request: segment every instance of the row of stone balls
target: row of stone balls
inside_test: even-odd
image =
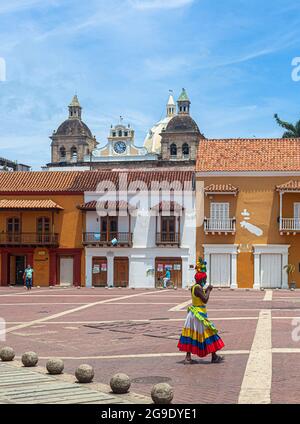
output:
[[[166,383],[160,383],[152,386],[151,395],[152,399],[155,404],[171,404],[174,394],[172,387]],[[125,394],[129,392],[131,384],[129,376],[123,373],[117,373],[110,379],[110,386],[114,394]],[[75,377],[79,383],[92,383],[94,376],[94,371],[93,367],[87,364],[81,364],[75,371]],[[50,358],[46,364],[46,369],[50,375],[58,375],[63,373],[64,367],[64,361],[58,358]],[[34,352],[25,352],[22,356],[21,360],[25,368],[26,367],[35,367],[38,363],[38,355]],[[15,357],[14,349],[10,347],[3,347],[0,351],[0,357],[1,361],[6,362],[13,361]]]

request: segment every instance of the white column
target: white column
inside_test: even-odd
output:
[[[206,264],[207,270],[207,282],[210,283],[210,254],[208,254],[204,252],[204,260],[206,261],[207,265]]]
[[[108,287],[113,287],[114,285],[114,256],[113,252],[108,252],[107,255],[107,283]]]
[[[279,227],[281,232],[282,229],[282,221],[283,205],[283,201],[282,203],[283,197],[283,192],[280,192],[280,225],[279,223],[280,227]]]
[[[130,262],[129,269],[130,274],[129,275],[129,288],[151,288],[155,287],[155,259],[150,256],[146,256],[146,254],[134,254],[129,257]]]
[[[253,289],[257,289],[258,291],[261,287],[260,274],[260,253],[254,253],[254,282]]]
[[[238,288],[237,283],[237,252],[235,252],[231,254],[231,288],[234,289]]]
[[[191,285],[193,282],[188,280],[190,275],[189,270],[189,256],[181,256],[182,260],[182,288],[184,288]]]
[[[92,253],[89,253],[89,249],[87,248],[85,249],[86,263],[86,277],[85,275],[86,281],[86,287],[92,287]]]
[[[288,275],[285,269],[284,268],[283,270],[284,266],[288,265],[288,252],[287,252],[283,254],[282,255],[282,289],[287,289],[289,288],[288,283]]]

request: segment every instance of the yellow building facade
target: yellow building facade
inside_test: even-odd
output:
[[[287,288],[289,281],[294,280],[300,288],[300,139],[290,140],[274,139],[270,140],[203,140],[199,148],[196,172],[198,194],[203,198],[203,208],[197,231],[197,254],[206,258],[209,282],[216,285],[235,288]],[[289,276],[284,267],[288,264],[294,264],[295,272]]]

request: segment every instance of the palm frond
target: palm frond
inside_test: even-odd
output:
[[[300,120],[296,122],[295,127],[297,133],[297,137],[300,137]]]
[[[294,137],[295,137],[296,131],[296,129],[294,125],[288,122],[284,121],[283,121],[279,118],[278,114],[275,114],[274,117],[279,126],[280,126],[285,129],[294,133]]]
[[[286,132],[282,135],[282,138],[287,139],[293,138],[297,137],[294,132],[288,131]]]

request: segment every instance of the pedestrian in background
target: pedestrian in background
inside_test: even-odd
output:
[[[32,286],[33,272],[34,272],[33,267],[32,269],[29,263],[27,266],[27,267],[24,272],[23,278],[25,282],[25,287],[26,285],[27,290],[31,290]]]
[[[171,277],[170,269],[168,267],[166,270],[165,276],[163,280],[163,287],[166,288],[167,288],[167,285],[170,281]]]

